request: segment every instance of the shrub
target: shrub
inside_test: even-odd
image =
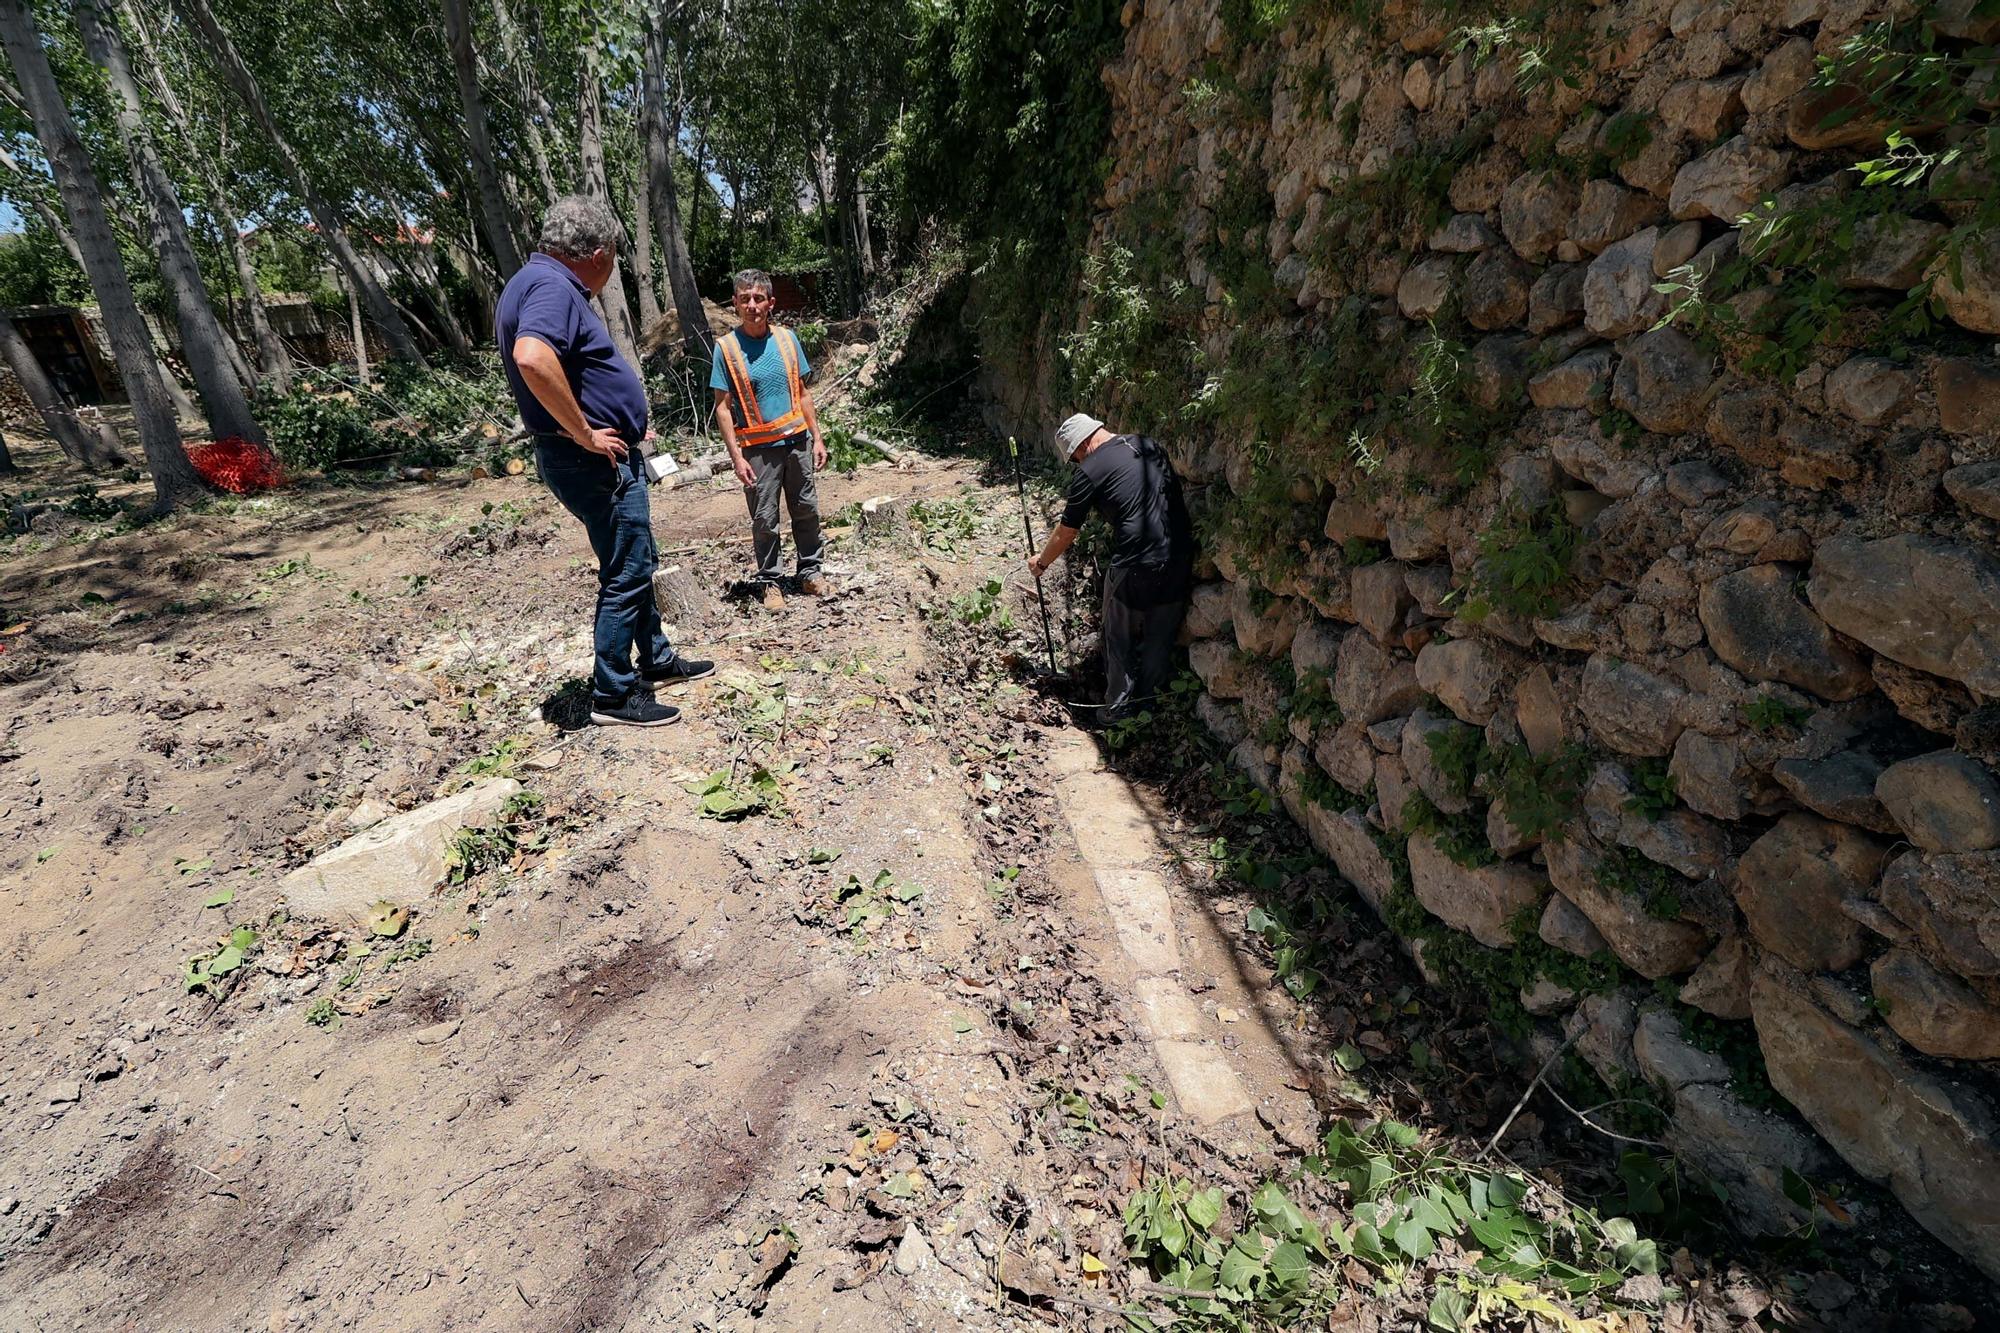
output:
[[[1512,506],[1477,536],[1479,557],[1463,608],[1468,619],[1479,620],[1496,609],[1526,618],[1550,615],[1560,606],[1559,592],[1568,581],[1570,568],[1580,542],[1580,532],[1556,504],[1531,512]]]
[[[292,471],[315,470],[394,452],[350,393],[328,387],[310,376],[300,376],[289,391],[260,393],[256,413],[281,461]]]

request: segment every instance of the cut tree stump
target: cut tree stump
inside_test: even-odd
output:
[[[655,603],[663,621],[682,629],[704,627],[711,623],[716,611],[716,602],[691,574],[676,565],[658,568],[653,577],[653,592]]]
[[[857,527],[864,538],[877,538],[893,533],[902,527],[907,505],[905,497],[893,495],[883,495],[864,500],[861,505]]]

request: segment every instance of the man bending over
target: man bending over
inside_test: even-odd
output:
[[[1102,625],[1106,672],[1105,719],[1111,723],[1131,716],[1151,703],[1167,681],[1172,652],[1187,604],[1193,564],[1193,536],[1180,485],[1161,446],[1149,437],[1113,433],[1095,418],[1079,413],[1062,422],[1055,435],[1058,456],[1074,464],[1063,516],[1041,552],[1027,562],[1037,578],[1071,546],[1092,511],[1102,515],[1112,528],[1114,548],[1104,582]]]

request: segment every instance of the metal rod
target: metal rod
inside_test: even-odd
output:
[[[1008,436],[1008,446],[1023,514],[1024,530],[1029,558],[1032,559],[1036,552],[1033,524],[1025,492],[1025,486],[1017,443],[1014,437]],[[1035,589],[1042,622],[1050,677],[1056,677],[1058,673],[1054,651],[1051,621],[1039,573],[1035,577]]]

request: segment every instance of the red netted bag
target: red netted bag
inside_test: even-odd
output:
[[[227,437],[213,442],[189,447],[189,456],[198,472],[212,485],[234,494],[246,494],[282,486],[286,479],[275,455],[266,449],[239,437]]]

